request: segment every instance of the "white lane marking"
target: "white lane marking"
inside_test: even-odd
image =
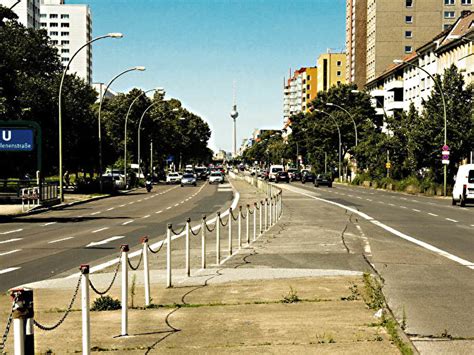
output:
[[[429,213],[427,214],[435,217],[438,217],[438,215],[433,213]]]
[[[9,252],[0,253],[0,256],[8,255],[11,254],[21,251],[21,249],[15,249],[17,250],[7,251]]]
[[[131,205],[135,203],[134,201],[130,202],[127,204]]]
[[[456,223],[458,223],[458,221],[450,218],[445,218],[446,220]]]
[[[13,238],[8,240],[2,241],[1,240],[0,244],[5,244],[7,243],[19,241],[23,239],[24,238]]]
[[[123,204],[118,207],[125,207],[126,204]]]
[[[386,203],[382,201],[378,201],[378,203],[383,204],[384,204]]]
[[[56,222],[49,222],[42,225],[43,226],[47,226],[52,225],[58,223]]]
[[[98,212],[94,212],[89,215],[96,215],[101,213],[101,211],[96,211]]]
[[[92,231],[92,233],[96,233],[101,231],[109,229],[109,227],[105,227]]]
[[[432,245],[405,234],[399,231],[376,220],[372,217],[366,214],[348,206],[332,201],[327,200],[299,191],[301,189],[295,189],[294,187],[282,186],[282,188],[311,198],[319,201],[334,205],[352,212],[356,214],[385,230],[401,238],[435,253],[451,260],[470,269],[474,270],[474,262],[469,261],[447,252]]]
[[[173,206],[175,207],[179,206],[179,203],[177,203]]]
[[[400,205],[399,207],[404,209],[408,209],[406,208],[408,207]]]
[[[155,214],[159,214],[163,212],[162,210],[155,212]]]
[[[353,195],[349,194],[346,196],[353,197],[355,197]]]
[[[372,256],[371,249],[368,238],[367,238],[365,234],[360,226],[361,225],[356,224],[356,228],[358,229],[361,234],[364,244],[364,251],[367,255]]]
[[[422,212],[420,210],[416,209],[411,209],[416,212]]]
[[[171,206],[170,206],[165,209],[168,210],[172,208]]]
[[[136,202],[142,202],[144,200],[142,199],[141,199]]]
[[[357,197],[358,199],[362,199],[362,197],[358,196]]]
[[[368,198],[365,200],[372,202],[373,200]]]
[[[389,203],[390,206],[395,206],[395,204]]]
[[[151,215],[147,215],[141,218],[143,218],[143,219],[151,217],[149,216]]]
[[[0,233],[0,235],[5,235],[18,232],[23,231],[23,229],[15,229],[17,230],[13,230],[5,232]]]
[[[400,197],[401,200],[408,200],[408,199],[404,197]]]
[[[133,222],[135,220],[131,220],[127,221],[121,224],[123,225],[127,225]]]
[[[111,211],[115,209],[116,208],[112,207],[106,210],[107,211]]]
[[[62,241],[71,240],[69,239],[74,239],[74,237],[66,237],[61,239],[55,240],[48,242],[48,244],[52,244],[57,243]]]
[[[20,269],[22,267],[10,267],[12,268],[8,268],[6,269],[0,270],[0,274],[4,274],[10,272]]]
[[[90,243],[85,247],[89,247],[106,244],[113,241],[125,238],[125,236],[114,236],[106,239],[101,241],[96,242],[92,242]]]

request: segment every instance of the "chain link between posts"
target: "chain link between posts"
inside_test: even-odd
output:
[[[136,267],[133,266],[130,260],[130,258],[127,258],[127,260],[128,264],[133,271],[136,271],[139,267],[142,261],[143,257],[143,250],[140,254],[140,258]]]
[[[59,327],[65,320],[71,311],[73,305],[77,297],[81,282],[82,278],[82,275],[80,275],[72,298],[70,303],[69,304],[67,309],[62,317],[57,323],[52,326],[45,326],[34,320],[34,325],[40,329],[44,331],[51,331]]]
[[[192,229],[194,228],[190,228],[191,234],[194,236],[198,236],[200,233],[202,228],[202,224],[201,224],[196,232]]]
[[[151,245],[148,245],[148,249],[152,254],[156,254],[159,253],[165,243],[163,242],[165,241],[163,241],[159,248],[157,248],[159,249],[155,251],[149,246]]]
[[[250,215],[253,215],[255,213],[251,210],[253,209],[250,209],[250,204],[249,206],[248,204],[247,209]]]
[[[206,221],[205,225],[207,230],[211,233],[216,229],[217,223],[220,223],[216,220],[215,224],[214,224],[213,228],[210,228],[207,223]]]
[[[184,232],[185,228],[186,230],[186,226],[185,224],[179,232],[176,232],[171,225],[171,229],[170,227],[172,233],[175,235],[179,235]]]
[[[234,210],[230,210],[229,213],[229,214],[235,222],[236,220],[237,222],[238,217],[234,216],[233,211]]]
[[[8,317],[6,326],[5,331],[2,337],[2,341],[0,344],[0,350],[3,354],[3,351],[6,345],[6,341],[7,341],[11,325],[13,317],[13,309],[18,299],[18,295],[16,295],[13,301],[9,317]]]
[[[105,291],[100,291],[96,288],[95,287],[90,279],[89,280],[89,284],[93,291],[97,294],[101,296],[106,294],[111,288],[117,276],[120,266],[120,258],[119,256],[119,260],[117,263],[116,268],[114,272],[114,275],[110,284],[106,289]]]
[[[221,217],[221,216],[220,214],[218,218],[219,220],[219,224],[220,222],[221,226],[226,227],[228,225],[229,221],[230,217],[231,219],[230,213],[227,221],[227,223],[223,223],[223,221]]]

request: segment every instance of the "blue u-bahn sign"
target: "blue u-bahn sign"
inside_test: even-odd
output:
[[[32,151],[34,148],[34,129],[4,128],[0,128],[0,151]]]

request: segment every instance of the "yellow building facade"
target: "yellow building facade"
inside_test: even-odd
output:
[[[317,92],[326,91],[333,85],[340,85],[346,83],[346,53],[326,53],[320,55],[317,61]]]

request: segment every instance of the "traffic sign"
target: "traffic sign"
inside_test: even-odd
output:
[[[442,161],[442,164],[449,165],[449,156],[448,159],[444,159],[443,157]]]
[[[0,128],[0,151],[32,151],[34,148],[34,134],[33,129]]]
[[[387,169],[390,169],[391,167],[391,163],[389,162],[387,162],[385,166],[386,166]]]
[[[448,145],[443,145],[442,150],[445,151],[449,151],[450,149]]]

